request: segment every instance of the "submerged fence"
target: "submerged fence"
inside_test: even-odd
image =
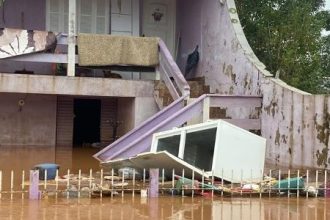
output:
[[[106,171],[102,169],[96,172],[90,169],[89,173],[82,173],[80,169],[77,174],[74,174],[68,169],[64,175],[59,175],[59,170],[56,170],[55,176],[50,178],[47,170],[41,171],[30,171],[30,180],[27,179],[26,171],[10,171],[9,179],[6,179],[3,171],[0,171],[0,198],[4,195],[10,195],[11,199],[15,194],[22,194],[22,198],[29,192],[31,197],[32,188],[36,187],[38,197],[49,196],[72,198],[89,197],[95,197],[134,196],[138,195],[142,197],[153,196],[151,197],[164,196],[182,196],[237,197],[244,196],[267,197],[281,196],[294,197],[330,197],[330,183],[327,170],[270,170],[266,171],[260,170],[261,176],[260,180],[253,179],[251,170],[251,179],[243,179],[245,173],[240,171],[241,181],[235,183],[226,181],[212,175],[207,179],[203,174],[200,179],[195,177],[194,171],[190,178],[185,177],[185,170],[180,170],[181,175],[177,175],[174,169],[170,172],[166,172],[165,169],[143,169],[139,172],[134,169],[124,169],[118,172],[113,169]],[[31,174],[38,172],[37,179]],[[234,170],[230,171],[234,176]],[[158,171],[153,173],[152,170]]]

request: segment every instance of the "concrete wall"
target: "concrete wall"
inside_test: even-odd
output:
[[[118,104],[117,119],[120,124],[119,123],[118,132],[117,136],[122,136],[134,128],[135,124],[135,116],[134,111],[135,113],[134,102],[134,98],[119,98],[118,100]]]
[[[202,25],[201,36],[202,46],[201,50],[202,56],[199,66],[198,74],[206,77],[206,84],[210,85],[211,91],[222,94],[245,95],[263,95],[263,104],[261,116],[262,128],[262,134],[267,140],[266,162],[278,166],[288,166],[299,168],[315,167],[320,168],[328,168],[330,160],[328,153],[329,143],[330,98],[323,95],[312,95],[289,86],[280,80],[273,78],[254,54],[246,39],[239,21],[234,0],[228,0],[222,5],[219,0],[203,0],[197,4],[201,4],[201,19]],[[190,27],[194,29],[196,24],[192,23]]]
[[[25,94],[12,94],[0,93],[0,129],[1,133],[0,138],[0,145],[7,146],[15,145],[44,146],[55,146],[56,122],[56,96]],[[20,100],[24,100],[25,103],[23,107],[19,107],[18,102]]]
[[[118,121],[120,122],[120,126],[118,128],[118,135],[121,136],[125,135],[128,132],[134,128],[139,125],[150,117],[158,112],[159,110],[153,97],[136,97],[134,98],[119,98],[118,101],[118,114],[117,112]]]
[[[13,74],[4,74],[0,73],[0,92],[26,93],[60,95],[80,95],[87,96],[130,97],[153,97],[154,85],[154,81],[142,81],[126,80],[110,78],[77,77],[37,75]]]
[[[135,100],[135,106],[134,110],[135,118],[134,123],[135,121],[135,127],[139,125],[147,119],[158,112],[159,110],[155,101],[154,97],[136,97]]]

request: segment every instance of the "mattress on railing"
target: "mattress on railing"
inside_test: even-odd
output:
[[[77,39],[79,59],[79,66],[101,66],[124,65],[141,66],[145,66],[149,67],[158,65],[159,61],[158,38],[142,37],[120,36],[105,35],[91,34],[79,34]]]

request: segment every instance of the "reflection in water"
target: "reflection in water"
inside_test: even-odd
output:
[[[0,146],[0,169],[3,173],[3,190],[7,190],[10,188],[11,170],[15,171],[14,172],[14,188],[18,190],[18,188],[22,182],[22,171],[25,170],[25,180],[28,180],[29,170],[34,167],[34,165],[42,163],[56,163],[60,165],[60,175],[66,174],[68,168],[74,173],[78,173],[79,168],[82,172],[89,173],[89,169],[93,169],[94,171],[99,170],[99,162],[91,156],[100,150],[99,149],[91,148],[83,148],[61,147],[55,147],[27,146],[23,147],[13,146],[8,147]]]
[[[83,219],[107,219],[111,220],[124,219],[170,219],[174,220],[193,219],[211,219],[216,220],[220,219],[229,220],[243,219],[250,220],[267,220],[269,219],[280,220],[290,219],[297,220],[303,219],[308,220],[330,219],[330,213],[327,209],[327,205],[330,201],[320,198],[316,199],[294,198],[264,198],[260,199],[256,198],[246,199],[213,197],[215,199],[198,197],[193,198],[189,197],[162,197],[158,199],[147,199],[125,194],[123,198],[119,197],[98,199],[68,199],[47,197],[40,201],[29,201],[26,199],[21,199],[21,194],[16,194],[12,201],[7,193],[0,200],[0,220],[15,220],[56,219],[60,220]],[[86,174],[91,167],[94,171],[99,169],[99,165],[97,161],[91,157],[99,149],[81,148],[67,148],[27,147],[21,148],[15,147],[5,148],[1,146],[0,151],[0,170],[3,170],[4,184],[3,189],[7,189],[10,185],[10,171],[15,170],[16,172],[14,177],[15,187],[21,187],[22,176],[20,171],[25,170],[27,180],[28,176],[28,170],[38,163],[53,162],[57,163],[61,165],[60,174],[64,174],[69,167],[76,174],[80,168]]]
[[[249,220],[282,220],[291,219],[298,220],[302,219],[307,220],[314,220],[330,219],[330,214],[327,209],[327,201],[323,199],[290,199],[284,198],[262,199],[210,199],[196,198],[162,197],[158,199],[142,199],[138,197],[133,198],[125,194],[125,198],[81,199],[60,199],[50,198],[39,201],[31,201],[19,199],[9,200],[3,198],[0,202],[0,220],[21,219],[25,219],[29,220],[42,219],[42,220],[51,219],[67,220],[72,219],[107,219],[111,220],[140,219],[162,219],[183,220],[187,219],[238,220],[244,219]]]

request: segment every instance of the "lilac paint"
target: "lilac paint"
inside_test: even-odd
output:
[[[40,199],[39,184],[39,171],[37,170],[30,170],[30,178],[29,195],[29,199],[32,200],[36,200]]]
[[[149,197],[152,198],[156,198],[158,197],[159,185],[159,169],[149,169],[149,181],[150,185],[149,192]]]
[[[123,148],[133,142],[133,141],[137,139],[154,127],[166,119],[170,116],[174,114],[183,108],[183,101],[185,97],[182,97],[150,118],[142,124],[125,135],[101,151],[94,155],[95,158],[100,160],[102,161],[106,159],[107,157],[113,153],[118,151],[118,150]]]
[[[121,141],[125,141],[126,145],[120,144],[117,146],[113,144],[103,150],[95,156],[97,158],[102,161],[124,158],[128,158],[136,155],[150,150],[152,139],[152,135],[155,133],[167,130],[177,126],[180,126],[192,118],[202,114],[203,108],[203,103],[205,98],[210,97],[212,101],[210,103],[222,103],[218,100],[226,100],[231,97],[232,101],[240,102],[241,105],[247,101],[241,97],[214,95],[203,95],[196,100],[180,110],[179,110],[172,114],[168,114],[169,110],[174,106],[168,106],[166,111],[157,113],[158,118],[150,119],[145,123],[144,128],[138,128],[132,131],[131,135],[126,137],[124,136]],[[260,106],[260,97],[249,97],[250,101],[246,108],[248,108],[255,104],[254,108]],[[245,120],[247,121],[242,120],[247,126],[252,126],[253,124],[250,125],[251,121]],[[142,131],[144,132],[139,134],[141,135],[137,135],[134,133]],[[158,123],[155,123],[154,120],[158,120]],[[164,119],[159,122],[159,118]],[[118,146],[122,146],[119,149]],[[232,102],[226,103],[228,104]],[[245,119],[249,119],[248,117]],[[261,126],[257,126],[258,128]]]
[[[177,32],[180,38],[179,50],[178,52],[179,56],[177,58],[177,62],[179,66],[183,72],[187,58],[187,54],[191,53],[195,49],[196,45],[201,46],[202,38],[201,25],[202,13],[201,9],[203,4],[203,0],[181,0],[177,2]]]

